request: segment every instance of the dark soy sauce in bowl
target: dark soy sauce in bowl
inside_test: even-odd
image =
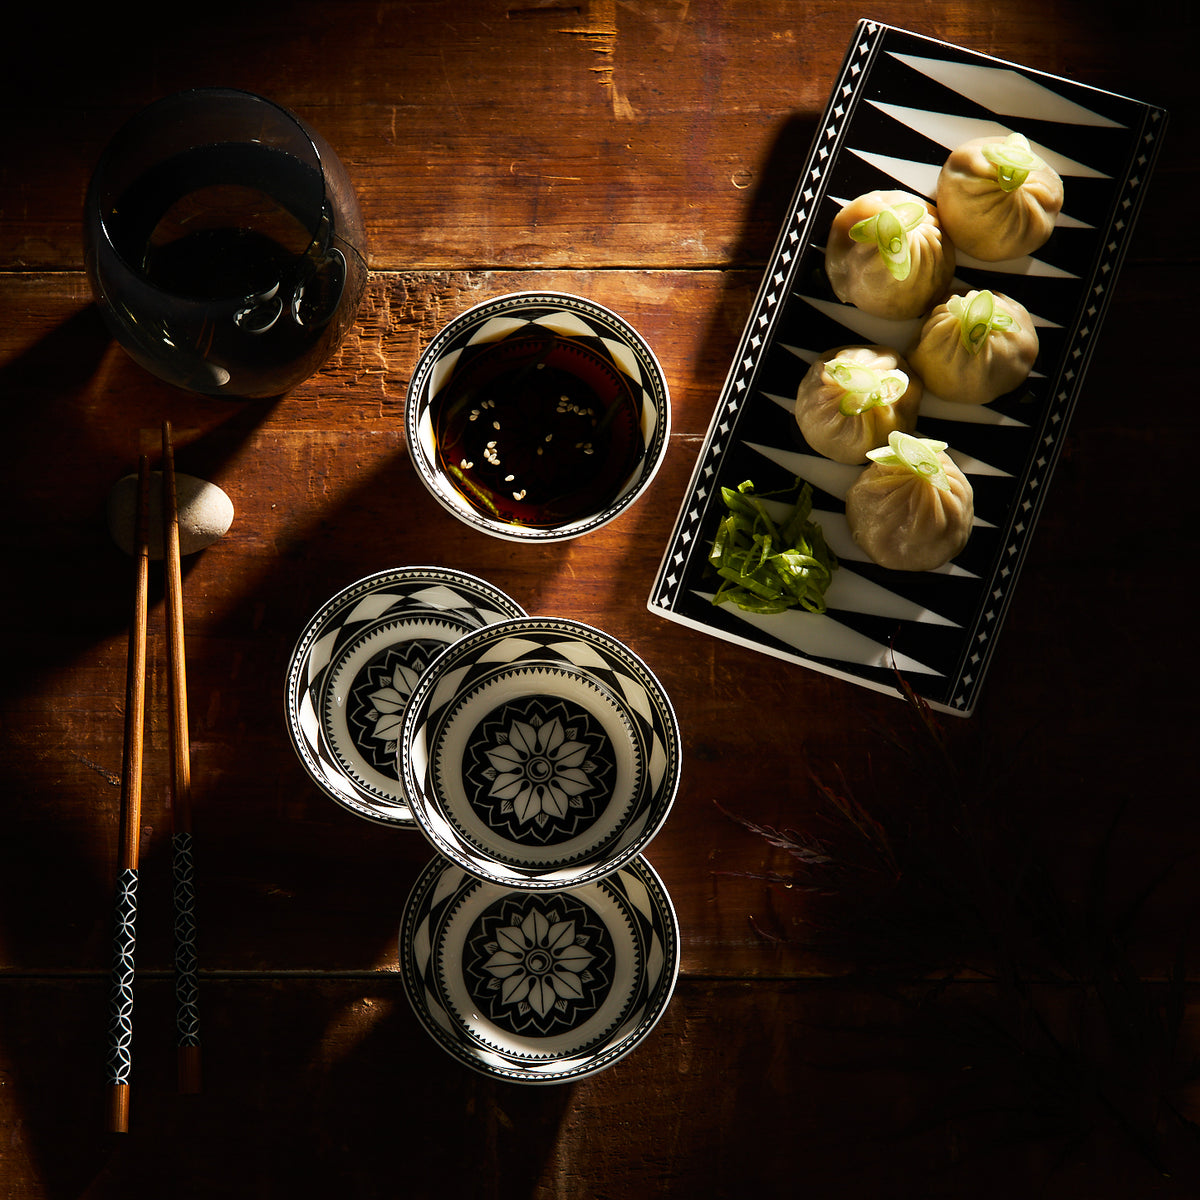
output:
[[[487,517],[530,528],[550,528],[579,520],[605,509],[620,493],[645,454],[638,404],[628,379],[605,354],[582,341],[548,332],[511,336],[501,341],[465,350],[434,405],[434,437],[439,467],[470,506]]]

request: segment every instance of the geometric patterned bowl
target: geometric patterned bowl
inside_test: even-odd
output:
[[[647,862],[639,856],[613,875],[577,888],[559,891],[526,891],[481,881],[438,856],[421,874],[406,903],[399,940],[399,957],[405,989],[414,1010],[426,1030],[452,1057],[484,1074],[523,1084],[556,1084],[596,1074],[630,1052],[647,1036],[667,1007],[678,975],[680,950],[677,920],[664,886]]]
[[[573,887],[611,874],[646,848],[666,819],[678,789],[680,770],[679,732],[673,709],[657,679],[634,653],[606,633],[572,620],[522,617],[496,623],[468,634],[446,650],[423,675],[411,695],[400,740],[401,778],[414,818],[437,852],[475,876],[507,887],[542,889]]]
[[[665,457],[671,426],[669,391],[664,373],[649,345],[622,317],[593,301],[561,292],[532,291],[509,294],[471,307],[446,324],[422,353],[407,390],[404,421],[410,457],[424,486],[447,511],[479,531],[511,541],[545,543],[577,537],[613,521],[645,492]],[[484,402],[470,419],[498,417],[496,437],[519,439],[505,445],[536,481],[535,461],[561,473],[554,485],[540,481],[566,508],[554,516],[534,503],[520,482],[500,483],[497,474],[480,510],[478,481],[468,487],[478,498],[474,504],[454,485],[454,474],[484,469],[477,454],[460,455],[464,442],[441,443],[450,411],[462,411],[470,381],[486,358],[529,363],[497,394],[518,408],[502,411]],[[538,460],[525,457],[547,432],[548,412],[519,408],[517,378],[538,379],[535,368],[553,367],[561,362],[568,390],[586,379],[593,402],[605,411],[597,423],[594,408],[571,410],[592,417],[588,435],[579,435],[575,424],[552,435],[558,453]],[[570,467],[567,447],[577,435],[589,441],[588,457]],[[521,346],[536,345],[543,361],[531,360]],[[596,470],[594,485],[580,483]]]
[[[491,622],[523,615],[523,610],[505,594],[477,577],[444,568],[423,566],[384,570],[365,577],[338,592],[311,619],[295,646],[287,671],[285,704],[289,733],[301,761],[315,782],[333,799],[354,814],[385,825],[411,827],[414,823],[398,771],[397,744],[405,705],[413,686],[428,664],[452,642]]]

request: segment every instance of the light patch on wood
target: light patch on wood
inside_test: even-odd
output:
[[[628,99],[622,94],[615,80],[615,58],[618,35],[616,15],[616,0],[594,0],[586,6],[582,24],[564,28],[560,31],[566,35],[583,39],[603,61],[589,69],[597,75],[600,86],[609,88],[614,114],[619,119],[632,120],[637,116]]]
[[[326,1061],[333,1063],[344,1061],[356,1052],[360,1052],[363,1044],[380,1022],[389,1018],[395,1009],[390,999],[365,998],[343,1005],[339,1011],[332,1015],[321,1036],[322,1053]]]
[[[628,97],[623,92],[616,77],[616,52],[619,33],[617,17],[618,0],[593,0],[577,11],[583,22],[560,30],[565,35],[582,38],[603,61],[589,69],[597,75],[599,84],[609,90],[614,115],[620,120],[636,120],[637,113]],[[654,27],[657,44],[672,51],[686,22],[690,0],[624,0],[621,6],[635,13]]]

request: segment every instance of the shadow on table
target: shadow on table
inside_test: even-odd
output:
[[[102,991],[93,983],[37,980],[25,988],[0,986],[0,1013],[7,1029],[36,1015],[38,1037],[57,1032],[37,1047],[40,1068],[53,1084],[31,1090],[23,1106],[25,1129],[54,1130],[59,1149],[22,1162],[20,1142],[7,1152],[14,1182],[26,1177],[45,1200],[170,1197],[174,1200],[210,1200],[213,1196],[310,1197],[525,1197],[532,1194],[552,1152],[573,1087],[525,1088],[488,1079],[448,1059],[419,1026],[403,997],[398,976],[367,979],[214,978],[205,982],[208,1017],[204,1088],[198,1095],[175,1095],[169,1031],[170,981],[149,979],[138,991],[140,1022],[131,1093],[131,1131],[120,1135],[105,1132],[95,1041]]]
[[[106,506],[110,489],[122,475],[136,472],[139,453],[148,453],[152,470],[160,465],[162,421],[169,418],[177,428],[201,430],[191,438],[183,471],[198,473],[193,460],[214,471],[222,457],[233,454],[270,411],[271,402],[224,400],[182,392],[147,376],[113,343],[95,308],[89,304],[0,371],[4,427],[12,452],[6,463],[6,541],[11,551],[0,606],[0,619],[8,630],[55,630],[62,637],[42,637],[26,650],[37,671],[63,666],[80,644],[87,645],[127,629],[132,604],[133,564],[108,535]],[[9,676],[5,686],[19,688],[27,676]],[[152,573],[152,588],[161,586],[160,573]],[[136,373],[136,387],[124,385]]]
[[[630,546],[629,571],[611,572],[601,581],[592,581],[592,586],[607,593],[595,606],[605,611],[617,611],[631,589],[637,589],[640,600],[648,599],[662,555],[668,547],[663,537],[664,513],[670,518],[665,527],[668,537],[681,503],[686,499],[685,489],[672,490],[682,471],[676,460],[683,454],[698,452],[753,307],[754,301],[817,129],[816,117],[798,111],[782,121],[766,158],[755,173],[747,198],[740,234],[729,253],[729,267],[712,273],[721,280],[712,293],[711,315],[685,376],[671,381],[674,413],[669,457],[646,493],[618,522],[625,545]],[[707,398],[707,405],[680,405],[679,396],[686,394]],[[696,464],[694,458],[686,464],[685,482]],[[624,630],[612,629],[615,636],[623,636]]]

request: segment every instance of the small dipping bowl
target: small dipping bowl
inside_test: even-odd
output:
[[[664,459],[670,433],[670,402],[665,376],[649,346],[625,320],[597,303],[562,292],[513,293],[476,305],[455,318],[438,333],[419,359],[407,392],[405,427],[411,458],[425,487],[443,507],[473,528],[496,537],[519,542],[553,542],[577,537],[611,522],[644,494]]]
[[[483,1074],[509,1082],[546,1085],[570,1082],[604,1070],[640,1045],[666,1011],[677,980],[680,957],[679,929],[672,903],[658,876],[640,855],[610,877],[573,889],[545,892],[509,888],[479,880],[437,855],[419,877],[406,902],[399,939],[399,960],[406,994],[423,1027],[451,1057]]]
[[[680,782],[680,739],[675,713],[661,685],[639,657],[611,636],[573,620],[520,617],[475,630],[447,648],[423,673],[409,699],[399,743],[400,777],[413,817],[436,851],[475,877],[509,887],[534,890],[576,887],[610,875],[643,851],[667,818]]]

